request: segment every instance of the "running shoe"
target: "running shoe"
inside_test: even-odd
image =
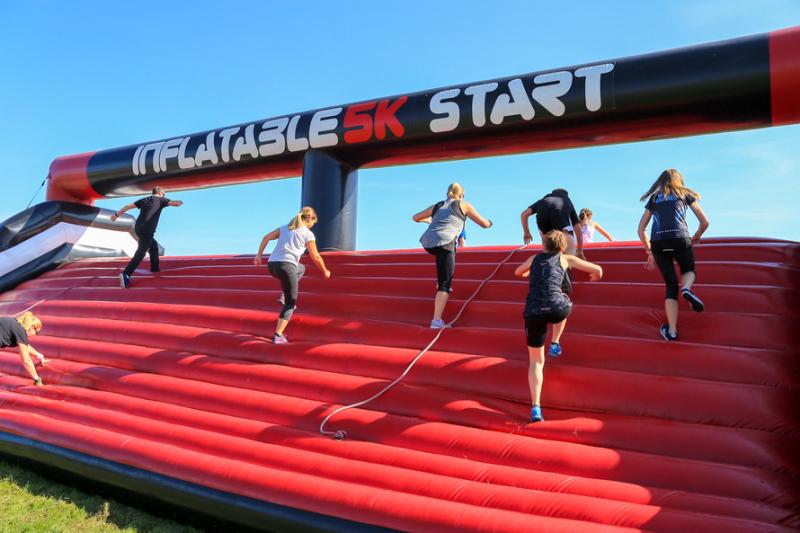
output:
[[[119,275],[120,282],[120,287],[124,289],[128,289],[130,285],[130,281],[131,277],[126,274],[124,272]]]
[[[285,344],[289,343],[288,339],[284,336],[276,333],[273,336],[272,340],[273,344]]]
[[[531,417],[530,421],[533,422],[539,422],[544,421],[543,415],[542,414],[541,407],[538,405],[534,405],[531,410]]]
[[[562,350],[560,344],[556,342],[551,342],[549,348],[549,355],[553,356],[554,357],[560,356],[562,354]]]
[[[696,312],[702,312],[704,309],[704,305],[702,301],[691,290],[687,289],[682,289],[681,293],[684,299],[691,304],[692,309]]]
[[[431,329],[442,329],[446,327],[446,325],[444,321],[440,319],[438,320],[432,320],[430,326]]]
[[[661,335],[665,340],[670,341],[674,341],[678,339],[677,332],[674,336],[669,333],[669,328],[667,324],[662,324],[660,328],[660,331]]]

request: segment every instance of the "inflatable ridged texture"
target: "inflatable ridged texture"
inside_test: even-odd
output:
[[[0,432],[239,496],[361,524],[408,531],[588,531],[616,529],[670,531],[792,531],[799,527],[800,423],[799,332],[800,245],[794,242],[748,239],[706,239],[696,250],[699,293],[707,309],[698,315],[681,300],[678,343],[660,339],[664,289],[658,273],[645,271],[641,245],[617,242],[588,248],[586,256],[604,267],[605,279],[592,283],[578,274],[573,295],[575,307],[562,340],[564,355],[547,360],[542,404],[546,422],[528,425],[527,356],[521,314],[527,285],[513,277],[513,268],[535,250],[517,251],[467,307],[463,316],[400,383],[371,404],[339,413],[327,427],[348,432],[341,442],[319,434],[319,424],[336,407],[366,399],[394,379],[436,333],[428,328],[436,283],[432,257],[420,250],[336,253],[324,256],[334,276],[325,281],[309,263],[285,346],[269,343],[278,311],[279,284],[248,257],[167,257],[158,276],[140,269],[128,291],[118,288],[122,259],[86,259],[68,264],[0,295],[0,314],[14,314],[44,299],[34,310],[46,326],[32,344],[53,360],[42,373],[46,387],[32,387],[14,350],[0,350]],[[460,251],[447,319],[514,247],[488,247]]]

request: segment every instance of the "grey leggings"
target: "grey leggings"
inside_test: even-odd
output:
[[[284,297],[284,305],[278,317],[288,321],[292,315],[296,304],[300,279],[302,278],[305,272],[305,267],[301,264],[296,265],[290,262],[268,262],[268,269],[271,275],[279,280],[280,282]]]

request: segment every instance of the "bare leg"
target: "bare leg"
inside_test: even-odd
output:
[[[576,255],[577,249],[577,241],[575,237],[564,231],[563,233],[567,240],[567,248],[566,253],[569,255]]]
[[[681,280],[682,288],[690,290],[696,278],[696,274],[692,271],[693,272],[687,272],[683,274]]]
[[[665,307],[670,335],[677,335],[677,324],[679,311],[678,302],[676,299],[670,299],[665,299]]]
[[[559,343],[561,335],[562,335],[566,325],[566,318],[563,321],[553,324],[552,335],[552,342]]]
[[[275,331],[278,335],[283,335],[283,333],[289,322],[289,320],[278,318],[277,323]]]
[[[528,381],[530,390],[532,405],[540,405],[540,399],[543,381],[543,367],[545,363],[544,347],[532,347],[528,347],[530,365],[528,375]]]
[[[449,298],[449,293],[442,291],[437,291],[435,298],[435,307],[434,311],[433,320],[441,320],[443,313]]]

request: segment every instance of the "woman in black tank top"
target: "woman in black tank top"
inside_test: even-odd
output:
[[[563,232],[554,229],[543,236],[543,253],[532,256],[515,269],[515,276],[530,277],[529,291],[526,301],[524,315],[530,365],[528,375],[528,380],[532,401],[531,422],[543,421],[540,402],[543,379],[543,368],[545,361],[544,346],[548,323],[553,325],[552,341],[549,348],[550,355],[555,356],[561,355],[560,338],[565,328],[566,320],[572,310],[572,303],[569,298],[562,290],[562,284],[569,267],[589,273],[592,281],[602,279],[603,272],[600,266],[564,253],[567,247],[567,242]]]

